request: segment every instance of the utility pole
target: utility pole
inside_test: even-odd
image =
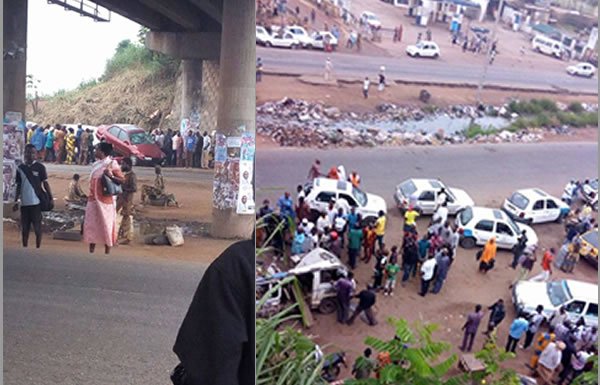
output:
[[[486,52],[483,70],[482,74],[479,81],[477,94],[476,98],[479,105],[482,101],[482,93],[486,77],[490,59],[491,53],[491,45],[487,47]],[[498,10],[498,14],[494,23],[491,40],[492,45],[496,39],[498,26],[501,18],[502,9],[504,4],[504,0],[500,0]]]

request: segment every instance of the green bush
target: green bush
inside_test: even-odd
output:
[[[179,65],[179,60],[171,58],[162,54],[153,52],[141,44],[133,43],[129,40],[124,40],[119,43],[113,56],[106,63],[103,79],[108,79],[127,69],[137,67],[144,67],[154,73],[159,73],[169,75],[175,75]]]
[[[468,127],[463,133],[466,138],[471,139],[477,136],[483,135],[484,136],[493,134],[497,132],[498,131],[492,128],[485,129],[480,125],[475,123],[471,123]]]
[[[554,101],[547,99],[532,99],[529,101],[513,101],[509,103],[508,109],[512,112],[522,115],[536,115],[544,113],[552,112],[553,113],[558,111],[558,107]]]
[[[580,113],[584,112],[584,109],[581,103],[577,102],[573,102],[568,106],[568,110],[574,113]]]

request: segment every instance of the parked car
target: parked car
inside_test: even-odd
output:
[[[311,35],[312,41],[312,48],[319,49],[325,49],[325,44],[328,40],[334,51],[338,45],[338,40],[331,32],[327,31],[318,31],[320,32],[315,32]]]
[[[542,35],[536,35],[532,40],[532,49],[537,52],[547,55],[553,56],[558,58],[562,58],[564,53],[564,48],[561,42]]]
[[[536,246],[538,243],[538,238],[534,230],[530,227],[521,223],[515,223],[503,210],[481,207],[468,207],[461,211],[456,218],[456,223],[460,236],[460,245],[465,248],[472,248],[478,245],[483,245],[492,237],[496,237],[497,248],[511,249],[515,246],[522,231],[525,231],[527,238],[527,246]]]
[[[266,45],[270,42],[272,38],[265,27],[256,25],[256,44],[262,45]]]
[[[573,280],[562,280],[547,282],[536,282],[523,280],[519,282],[513,287],[512,294],[513,305],[517,311],[533,312],[538,305],[544,306],[543,314],[548,320],[554,311],[564,305],[570,319],[575,321],[583,316],[587,325],[598,326],[598,286],[595,284]]]
[[[422,41],[414,45],[410,45],[406,48],[406,52],[409,56],[414,57],[419,57],[438,58],[440,55],[440,50],[438,46],[435,42],[431,41]]]
[[[312,48],[313,44],[313,40],[304,28],[300,26],[288,26],[283,30],[292,34],[300,44],[301,47],[306,48]]]
[[[579,236],[578,240],[580,244],[580,249],[579,251],[580,257],[587,261],[592,265],[598,268],[598,253],[599,235],[597,229],[594,229]]]
[[[536,188],[520,189],[515,192],[503,202],[502,208],[509,216],[515,220],[529,224],[557,221],[559,222],[568,215],[570,208],[567,204],[558,198],[552,196],[540,189]]]
[[[568,66],[566,70],[568,74],[574,76],[589,77],[589,78],[593,77],[596,72],[596,69],[592,64],[588,63],[578,63],[578,64],[570,66]]]
[[[583,197],[586,203],[592,206],[593,209],[597,211],[598,209],[598,178],[593,179],[587,181],[589,182],[583,184]]]
[[[364,25],[365,24],[373,28],[377,29],[381,27],[381,22],[377,16],[372,12],[368,11],[363,11],[360,17],[360,23]]]
[[[271,39],[265,42],[265,46],[268,47],[286,48],[295,49],[300,47],[300,43],[292,33],[279,31],[280,32],[275,32],[271,35]]]
[[[105,141],[113,145],[113,150],[115,155],[125,157],[129,157],[134,165],[149,165],[162,164],[165,159],[165,155],[147,132],[143,129],[133,125],[127,124],[115,124],[99,126],[96,135],[100,141]]]
[[[470,196],[462,189],[446,187],[444,183],[439,180],[431,179],[421,179],[413,178],[400,183],[396,188],[394,199],[398,208],[402,211],[407,209],[411,202],[411,197],[416,198],[416,205],[415,209],[422,214],[430,215],[434,213],[437,203],[438,194],[443,187],[446,192],[448,203],[448,213],[454,215],[463,209],[475,205]]]
[[[386,202],[383,198],[373,194],[368,194],[353,186],[350,182],[321,177],[315,179],[312,185],[308,190],[305,200],[309,206],[315,218],[321,212],[325,211],[333,198],[338,204],[347,211],[351,207],[355,207],[357,213],[361,214],[364,221],[374,221],[378,216],[379,211],[387,212]]]

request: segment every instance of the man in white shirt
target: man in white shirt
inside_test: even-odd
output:
[[[432,281],[436,264],[436,260],[435,260],[434,256],[430,255],[426,261],[422,264],[421,269],[421,291],[419,294],[424,297],[427,293],[429,289],[430,282]]]
[[[334,219],[333,224],[333,226],[335,230],[339,235],[341,239],[341,244],[343,248],[344,244],[345,233],[347,221],[344,214],[342,208],[338,209],[338,213]]]
[[[441,188],[439,192],[438,193],[437,200],[436,202],[438,207],[442,205],[443,203],[447,203],[447,194],[445,190],[445,188]]]
[[[326,210],[326,214],[329,222],[332,226],[334,223],[334,221],[338,211],[339,210],[335,207],[336,203],[335,199],[332,199],[329,204],[328,208]]]
[[[537,371],[540,377],[541,385],[549,385],[553,383],[554,373],[561,363],[562,353],[566,346],[564,342],[560,341],[556,343],[553,342],[548,345],[541,354],[538,363]]]
[[[203,145],[201,161],[201,168],[209,168],[209,155],[211,148],[211,139],[207,132],[205,131],[203,135],[203,141],[202,143]]]
[[[370,83],[370,82],[368,78],[369,77],[365,77],[364,81],[363,82],[363,87],[362,89],[364,98],[366,99],[368,98],[368,94]]]
[[[528,349],[532,342],[535,335],[539,329],[540,325],[546,319],[542,313],[544,308],[542,305],[538,305],[534,314],[530,317],[529,322],[529,327],[526,333],[526,336],[524,344],[522,347],[524,350]]]
[[[331,223],[328,218],[326,212],[322,212],[317,220],[316,224],[317,230],[321,233],[323,233],[326,227],[331,227]]]
[[[433,223],[436,223],[445,224],[447,220],[448,216],[448,210],[446,202],[443,202],[438,208],[435,212],[432,219]]]
[[[305,234],[310,234],[315,226],[315,225],[306,218],[303,218],[301,223],[301,227],[303,228]]]

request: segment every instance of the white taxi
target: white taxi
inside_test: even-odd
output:
[[[524,224],[514,222],[503,210],[480,207],[468,207],[460,212],[456,218],[456,223],[460,237],[460,245],[465,248],[472,248],[478,245],[484,245],[490,238],[495,237],[498,248],[507,249],[512,249],[517,243],[523,230],[527,238],[526,247],[537,246],[538,242],[538,238],[534,230],[530,227]]]
[[[396,188],[394,199],[398,208],[402,211],[408,209],[409,205],[414,204],[416,209],[420,214],[429,215],[434,213],[437,206],[438,196],[442,188],[445,190],[447,197],[448,214],[454,215],[463,209],[474,205],[472,198],[463,190],[456,188],[447,187],[444,183],[439,180],[433,179],[423,179],[413,178],[400,183]]]
[[[517,221],[529,224],[550,222],[555,221],[559,222],[568,215],[570,209],[568,205],[560,199],[550,195],[541,189],[535,188],[516,190],[513,194],[504,201],[502,208],[510,217]]]

